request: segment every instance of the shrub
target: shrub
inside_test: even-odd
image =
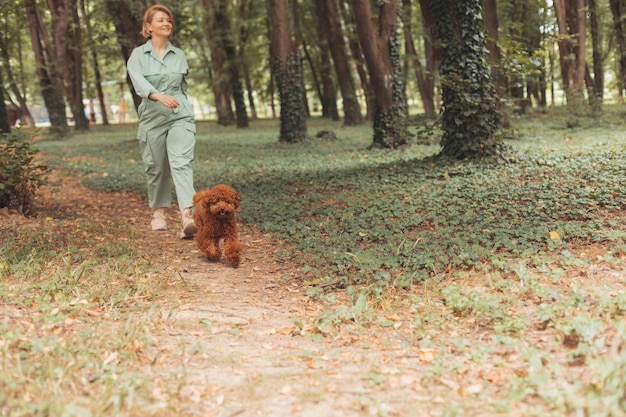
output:
[[[31,149],[32,136],[19,130],[0,137],[0,208],[7,208],[15,210],[24,215],[30,214],[35,194],[39,187],[47,183],[48,167],[37,163],[35,156],[38,151]]]

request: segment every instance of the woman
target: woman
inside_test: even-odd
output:
[[[192,198],[195,193],[191,163],[194,157],[195,132],[194,112],[186,96],[188,65],[184,52],[169,42],[174,25],[172,12],[166,6],[156,5],[149,8],[144,15],[142,35],[148,39],[146,43],[134,49],[127,63],[127,69],[136,93],[143,99],[138,108],[139,123],[137,137],[139,141],[142,158],[146,166],[146,172],[149,206],[154,209],[151,224],[152,230],[165,230],[167,226],[164,209],[172,205],[171,182],[173,181],[181,214],[182,230],[180,236],[184,238],[192,237],[196,233],[197,228],[192,218]]]

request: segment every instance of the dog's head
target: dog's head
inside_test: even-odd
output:
[[[208,213],[219,219],[228,219],[233,217],[236,209],[240,206],[241,199],[238,193],[230,186],[223,184],[219,184],[201,193],[200,196],[199,201],[194,201],[195,205],[202,204]]]

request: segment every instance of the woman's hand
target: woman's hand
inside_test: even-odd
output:
[[[179,104],[178,100],[174,97],[173,96],[161,93],[151,93],[149,97],[152,100],[158,101],[166,107],[173,109],[178,108]]]

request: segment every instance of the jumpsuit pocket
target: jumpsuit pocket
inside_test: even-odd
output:
[[[142,159],[146,167],[153,167],[156,165],[154,157],[152,153],[152,150],[149,142],[144,139],[143,141],[140,141],[140,148]]]

